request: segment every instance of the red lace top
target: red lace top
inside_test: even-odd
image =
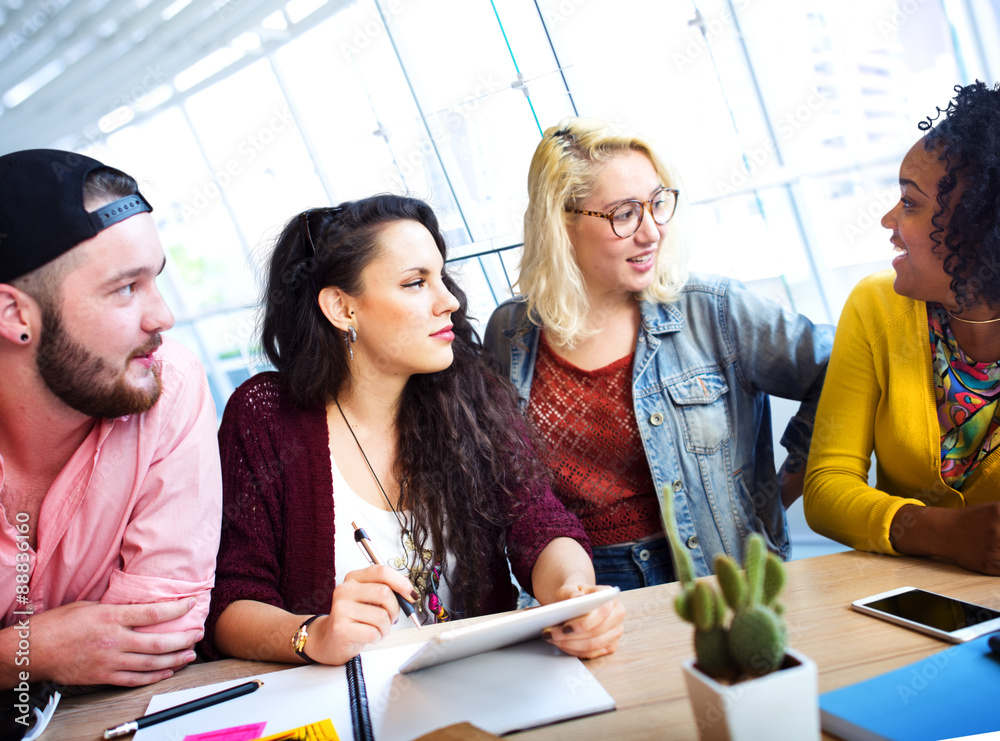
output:
[[[544,444],[545,461],[553,474],[553,489],[569,510],[576,514],[582,522],[594,546],[622,543],[662,532],[663,525],[651,475],[635,419],[631,385],[633,354],[597,370],[585,371],[553,353],[543,335],[540,340],[529,401],[529,414]]]

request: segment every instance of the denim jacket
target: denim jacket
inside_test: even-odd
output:
[[[805,462],[833,336],[833,326],[815,324],[723,277],[694,274],[674,304],[640,302],[641,323],[633,363],[633,399],[635,416],[658,498],[673,495],[680,536],[691,551],[698,576],[711,574],[714,555],[723,551],[742,562],[746,535],[754,531],[764,534],[770,548],[786,559],[791,551],[775,469],[768,393],[803,402],[788,424],[780,444]],[[497,307],[488,324],[484,340],[514,384],[525,408],[529,396],[541,328],[527,317],[526,303],[517,297]]]

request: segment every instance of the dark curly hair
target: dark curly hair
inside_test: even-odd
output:
[[[938,183],[937,210],[932,218],[934,229],[930,235],[935,244],[945,248],[944,270],[951,278],[950,288],[955,294],[960,311],[984,303],[992,308],[1000,304],[1000,83],[991,88],[977,80],[973,85],[955,87],[956,96],[944,109],[938,108],[935,115],[917,125],[925,133],[924,146],[927,151],[936,151],[947,170]],[[959,198],[954,203],[952,196],[957,190]]]
[[[411,376],[402,394],[395,422],[398,444],[394,473],[401,485],[399,509],[409,511],[416,555],[429,544],[437,559],[443,560],[445,549],[462,557],[449,562],[448,584],[466,615],[479,614],[493,585],[484,582],[489,554],[497,552],[496,535],[520,513],[513,506],[513,491],[536,491],[546,477],[532,451],[532,436],[518,409],[513,387],[497,373],[470,322],[465,294],[446,273],[443,282],[460,304],[452,316],[454,362],[440,372]],[[284,387],[298,405],[306,409],[331,403],[350,381],[350,365],[343,333],[324,318],[316,298],[322,287],[335,286],[355,296],[363,290],[362,273],[380,251],[379,236],[387,223],[412,219],[427,228],[444,258],[447,250],[432,209],[420,200],[389,195],[381,195],[342,204],[337,209],[318,209],[291,219],[280,235],[270,261],[261,333],[265,353],[278,371]]]

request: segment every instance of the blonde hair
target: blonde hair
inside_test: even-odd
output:
[[[532,158],[528,178],[529,203],[524,218],[524,244],[517,286],[526,299],[530,318],[545,327],[549,338],[557,345],[570,347],[594,332],[586,327],[590,308],[585,285],[567,229],[570,219],[581,218],[566,212],[567,206],[575,207],[590,195],[595,181],[597,167],[620,153],[634,151],[642,153],[650,160],[663,185],[681,190],[677,210],[657,251],[654,280],[637,298],[666,303],[676,300],[687,278],[687,205],[678,175],[671,165],[659,157],[648,140],[603,120],[570,117],[547,129]]]

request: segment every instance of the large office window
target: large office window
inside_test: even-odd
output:
[[[93,120],[72,122],[64,132],[49,125],[53,144],[93,153],[139,175],[149,193],[170,260],[163,283],[179,318],[176,334],[203,355],[220,411],[232,389],[259,367],[254,305],[262,260],[285,221],[302,209],[386,191],[411,194],[431,201],[441,218],[451,249],[452,267],[471,298],[473,314],[483,321],[516,281],[528,160],[544,129],[573,114],[623,122],[650,136],[679,167],[693,219],[691,269],[727,273],[819,321],[835,321],[847,291],[860,276],[886,266],[890,247],[878,219],[897,197],[896,172],[901,156],[919,134],[916,124],[950,99],[953,85],[996,76],[997,8],[981,0],[769,0],[393,0],[179,3],[109,2],[104,10],[122,15],[110,41],[154,10],[168,25],[182,18],[201,35],[202,47],[173,72],[164,70],[152,48],[139,91],[115,97],[113,109],[81,108]],[[30,94],[30,84],[0,98],[0,130],[18,123],[18,109],[54,96],[46,84]],[[132,55],[155,42],[135,36]]]
[[[430,201],[445,227],[454,271],[482,322],[516,284],[528,161],[544,129],[573,114],[624,122],[647,135],[679,166],[692,220],[691,269],[726,273],[820,322],[835,322],[848,289],[862,276],[887,266],[891,248],[878,220],[898,197],[897,163],[919,134],[917,123],[947,103],[956,84],[1000,78],[1000,28],[996,3],[989,0],[461,0],[109,0],[94,14],[89,3],[25,2],[0,8],[0,137],[4,149],[51,145],[92,153],[138,176],[152,201],[169,260],[162,284],[179,320],[173,333],[203,357],[220,414],[233,388],[261,367],[255,336],[259,268],[283,223],[303,209],[382,192],[407,193]]]

